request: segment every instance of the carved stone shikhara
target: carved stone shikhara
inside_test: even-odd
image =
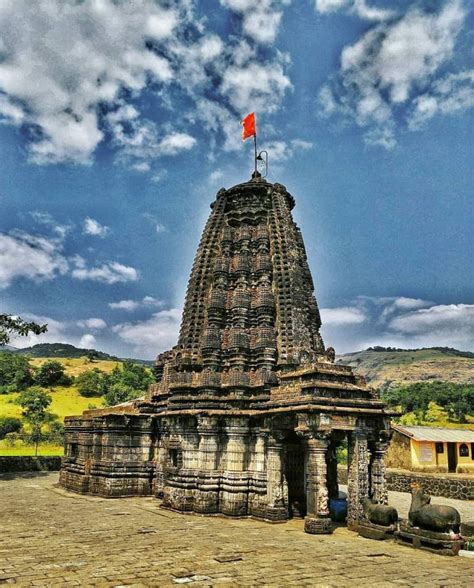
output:
[[[389,415],[373,390],[347,366],[334,364],[334,349],[325,349],[320,333],[321,321],[301,233],[292,218],[293,198],[282,184],[270,184],[255,174],[251,181],[218,192],[195,258],[188,287],[178,345],[158,357],[155,371],[157,378],[145,398],[106,409],[86,411],[81,417],[67,417],[65,451],[60,480],[62,485],[70,490],[107,496],[156,495],[166,508],[209,514],[220,513],[232,516],[252,516],[272,521],[284,521],[293,516],[305,516],[305,529],[310,533],[331,532],[328,501],[337,491],[336,445],[347,438],[349,449],[348,525],[355,529],[362,514],[361,500],[369,494],[384,503],[386,499],[383,459],[389,428]]]

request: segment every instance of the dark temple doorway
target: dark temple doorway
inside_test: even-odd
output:
[[[455,473],[457,468],[457,464],[456,445],[455,443],[447,443],[448,449],[448,472],[453,473]]]
[[[285,442],[285,475],[288,486],[288,512],[289,518],[305,517],[306,513],[306,499],[305,476],[305,452],[300,438],[293,431]]]

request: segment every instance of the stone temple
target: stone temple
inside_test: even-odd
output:
[[[326,349],[320,335],[321,320],[301,233],[291,215],[296,201],[282,184],[266,182],[256,171],[250,181],[218,192],[200,242],[189,281],[178,344],[156,359],[157,382],[151,386],[145,398],[106,409],[86,411],[82,416],[66,418],[65,454],[60,477],[61,485],[72,491],[110,497],[153,494],[164,507],[178,511],[245,517],[249,516],[272,521],[284,521],[293,517],[303,517],[305,531],[312,533],[331,532],[329,499],[338,495],[336,447],[346,440],[348,445],[348,528],[356,529],[362,514],[361,500],[368,495],[380,503],[387,503],[384,460],[389,440],[389,414],[373,390],[348,367],[334,363],[334,349]]]

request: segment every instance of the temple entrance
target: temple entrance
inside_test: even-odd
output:
[[[305,476],[305,452],[300,438],[293,431],[285,442],[285,476],[288,487],[288,514],[289,518],[303,518],[306,514],[306,499]]]

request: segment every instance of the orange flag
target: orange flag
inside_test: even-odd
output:
[[[242,126],[243,126],[242,131],[242,140],[244,141],[250,137],[256,136],[256,119],[255,114],[256,113],[252,112],[245,117],[241,122]]]

